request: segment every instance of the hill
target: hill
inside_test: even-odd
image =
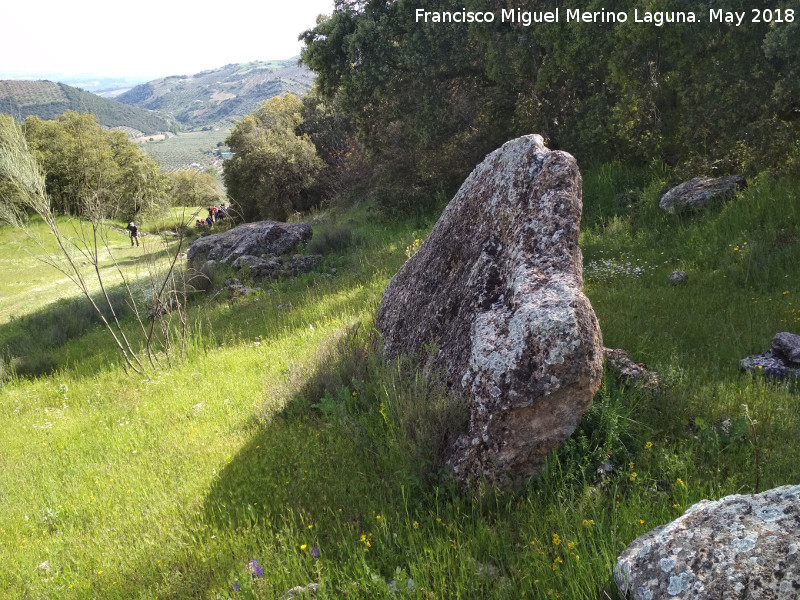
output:
[[[91,113],[96,116],[101,125],[111,128],[126,127],[148,134],[174,129],[174,123],[168,118],[150,111],[95,95],[65,84],[47,81],[0,80],[0,113],[9,114],[18,119],[23,119],[30,115],[35,115],[45,120],[49,120],[68,110]]]
[[[165,112],[189,128],[216,127],[227,127],[256,109],[265,99],[288,92],[300,94],[309,90],[314,78],[313,73],[305,67],[297,65],[295,58],[283,61],[255,62],[227,65],[218,69],[205,71],[192,75],[172,76],[151,81],[137,86],[125,93],[118,96],[117,100],[133,106]]]

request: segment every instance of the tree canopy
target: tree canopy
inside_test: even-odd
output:
[[[247,221],[258,218],[271,219],[285,219],[291,212],[306,210],[319,201],[314,191],[318,176],[325,166],[308,134],[298,132],[303,122],[301,99],[291,93],[264,101],[258,110],[238,121],[226,142],[234,155],[225,162],[224,180],[229,194]]]
[[[752,3],[736,0],[723,6],[698,0],[656,0],[646,3],[622,0],[612,8],[632,16],[627,22],[565,22],[565,10],[608,11],[601,0],[527,1],[512,4],[515,9],[539,13],[560,7],[561,22],[527,25],[498,18],[510,3],[500,0],[336,0],[334,11],[301,36],[305,44],[301,59],[317,74],[317,89],[325,100],[334,100],[355,123],[356,134],[376,175],[376,191],[388,203],[419,206],[440,191],[450,192],[486,153],[510,138],[527,133],[542,133],[551,146],[574,153],[583,164],[616,158],[640,164],[657,160],[699,175],[780,167],[800,149],[800,27],[796,1],[772,2],[770,18],[754,19]],[[415,20],[417,11],[492,11],[498,17],[493,23],[434,23]],[[633,22],[634,9],[656,12],[696,12],[702,23],[657,25]],[[740,26],[708,21],[709,8],[745,12],[748,18]]]
[[[59,213],[83,215],[89,200],[96,206],[102,206],[106,216],[117,216],[127,221],[143,211],[148,211],[164,205],[166,200],[167,179],[154,161],[142,153],[122,132],[103,129],[92,115],[68,111],[51,121],[44,121],[32,115],[24,120],[24,131],[27,142],[35,158],[46,174],[46,187],[55,211]]]

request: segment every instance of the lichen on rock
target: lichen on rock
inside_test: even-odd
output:
[[[581,177],[573,156],[547,149],[537,134],[510,141],[488,156],[468,177],[416,254],[410,258],[387,286],[375,321],[384,338],[384,352],[390,356],[419,352],[430,341],[439,349],[436,361],[447,373],[452,386],[471,395],[469,428],[450,449],[448,464],[462,481],[487,478],[503,486],[513,479],[538,474],[549,451],[558,446],[574,431],[600,385],[603,356],[600,329],[592,307],[582,291],[582,258],[578,243],[581,208]]]

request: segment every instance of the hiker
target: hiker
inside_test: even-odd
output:
[[[131,242],[132,248],[134,245],[134,239],[137,247],[139,246],[138,235],[138,228],[133,222],[129,222],[127,229],[129,231]]]

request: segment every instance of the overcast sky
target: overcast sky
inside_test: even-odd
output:
[[[178,74],[190,74],[230,63],[289,58],[299,53],[302,44],[296,40],[301,32],[314,26],[316,17],[320,13],[331,14],[334,0],[71,0],[23,0],[3,2],[0,12],[3,33],[0,37],[0,78],[42,74],[154,77]]]

